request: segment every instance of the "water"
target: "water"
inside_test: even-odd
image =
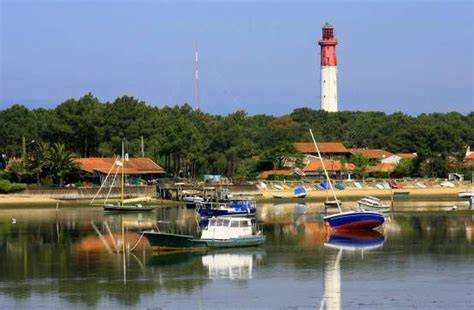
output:
[[[147,214],[104,215],[100,208],[62,208],[57,212],[53,209],[0,209],[0,308],[138,308],[142,309],[183,308],[290,308],[294,309],[317,308],[333,309],[346,308],[396,309],[409,307],[462,309],[474,307],[474,221],[472,213],[462,212],[417,213],[400,213],[389,217],[384,227],[380,232],[339,235],[328,235],[316,204],[260,205],[257,216],[267,236],[267,242],[260,247],[192,253],[154,255],[141,241],[131,255],[127,255],[124,262],[122,254],[109,254],[94,230],[94,225],[108,238],[106,222],[119,248],[134,246],[139,235],[132,232],[151,227],[157,220],[161,229],[181,233],[194,233],[198,227],[192,210],[181,207],[164,208]],[[121,242],[122,222],[126,228],[126,243]],[[110,252],[116,247],[110,242]]]

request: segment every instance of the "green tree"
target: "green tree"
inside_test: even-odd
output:
[[[44,142],[39,142],[41,143],[37,143],[32,155],[29,159],[27,165],[29,170],[35,175],[37,184],[39,187],[41,180],[41,178],[47,175],[51,169],[53,163],[51,155],[51,148],[49,144]]]
[[[403,177],[413,176],[415,172],[415,168],[414,161],[413,159],[406,158],[402,158],[395,168],[394,173],[396,176]]]
[[[356,154],[352,156],[350,161],[354,164],[355,168],[354,169],[354,173],[357,175],[362,177],[363,182],[365,182],[365,177],[367,173],[367,169],[370,163],[370,162],[369,158],[361,154]]]
[[[297,151],[294,147],[293,143],[284,142],[264,152],[262,156],[262,160],[268,160],[272,161],[273,165],[273,169],[277,170],[282,168],[286,161],[290,161],[297,162],[302,160],[303,154]]]
[[[72,153],[66,150],[64,144],[54,143],[50,150],[50,156],[51,164],[50,169],[51,173],[59,182],[60,187],[64,186],[64,180],[65,176],[73,171],[77,167],[74,161],[74,157]]]

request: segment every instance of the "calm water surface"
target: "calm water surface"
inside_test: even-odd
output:
[[[317,206],[312,204],[259,205],[257,218],[267,236],[267,242],[260,247],[192,253],[154,255],[142,240],[137,244],[140,230],[156,224],[163,230],[181,233],[196,233],[198,226],[193,211],[182,207],[167,207],[146,214],[106,215],[98,208],[33,209],[0,209],[0,308],[132,308],[149,309],[172,308],[278,308],[315,309],[364,308],[381,309],[418,308],[432,309],[437,308],[461,309],[474,307],[474,215],[466,212],[411,213],[391,215],[380,232],[337,235],[327,233]],[[123,223],[126,231],[125,247],[136,247],[131,255],[114,254],[115,246],[122,248],[121,228]],[[98,236],[95,228],[107,239],[108,249]],[[116,243],[110,240],[109,231]]]

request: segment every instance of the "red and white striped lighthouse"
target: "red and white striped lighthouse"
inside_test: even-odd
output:
[[[321,49],[321,109],[330,112],[338,112],[337,95],[337,66],[336,49],[337,41],[334,37],[334,28],[326,22],[322,29],[322,38],[319,42]]]

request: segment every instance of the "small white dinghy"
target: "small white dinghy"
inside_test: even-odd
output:
[[[363,211],[373,211],[386,212],[390,210],[390,206],[389,205],[384,203],[378,198],[370,196],[366,196],[358,201],[359,208]]]

